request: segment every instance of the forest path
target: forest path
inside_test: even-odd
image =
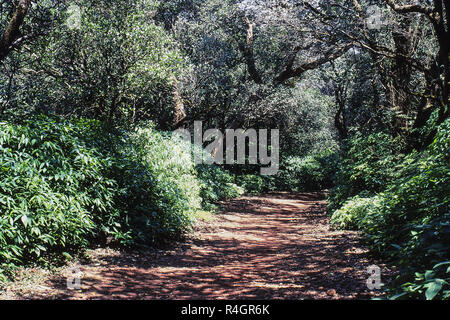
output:
[[[326,204],[323,193],[282,193],[278,192],[261,196],[245,197],[225,202],[222,213],[214,216],[212,221],[200,223],[195,232],[188,240],[170,249],[128,253],[122,253],[108,249],[92,250],[89,259],[72,265],[82,270],[81,290],[67,290],[66,280],[69,270],[46,281],[40,290],[32,292],[21,298],[68,299],[367,299],[374,295],[366,288],[367,268],[372,263],[367,256],[367,251],[360,245],[358,233],[352,232],[330,231],[329,218],[325,212]]]

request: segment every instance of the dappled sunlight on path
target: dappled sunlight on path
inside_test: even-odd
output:
[[[81,291],[66,290],[66,279],[62,276],[49,280],[45,287],[52,289],[45,292],[35,293],[33,298],[106,299],[314,299],[371,298],[365,284],[366,270],[370,263],[366,250],[361,248],[358,235],[353,232],[330,231],[323,193],[274,193],[257,197],[246,197],[226,202],[222,213],[206,224],[202,223],[192,238],[175,248],[167,250],[153,250],[137,253],[119,253],[114,251],[94,254],[91,260],[78,265],[83,274]]]

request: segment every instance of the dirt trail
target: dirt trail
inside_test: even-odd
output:
[[[93,251],[90,260],[76,264],[82,271],[81,290],[75,291],[67,290],[64,274],[48,279],[45,284],[19,298],[72,299],[358,299],[367,299],[374,295],[366,289],[367,268],[372,262],[367,257],[367,251],[361,247],[357,233],[330,231],[322,193],[275,193],[258,197],[246,197],[226,202],[222,214],[215,216],[214,220],[200,225],[195,233],[188,241],[169,250],[153,250],[137,253],[120,253],[116,251],[102,249]]]

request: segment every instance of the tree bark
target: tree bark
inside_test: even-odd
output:
[[[28,12],[29,8],[31,5],[31,0],[20,0],[14,13],[8,25],[1,38],[0,43],[0,61],[3,61],[9,53],[14,42],[19,38],[20,34],[20,29]]]
[[[394,127],[397,133],[399,134],[408,130],[411,110],[411,101],[409,91],[409,85],[411,80],[412,68],[408,60],[412,47],[410,28],[410,21],[408,18],[407,21],[402,22],[402,31],[393,31],[393,38],[395,45],[395,55],[392,78],[392,84],[391,101],[393,109],[397,113],[394,119]]]
[[[338,106],[338,110],[335,116],[335,126],[338,132],[340,142],[341,141],[346,140],[348,137],[347,121],[346,117],[345,108],[345,101],[346,89],[344,84],[338,86],[335,90],[335,96],[336,102]]]
[[[308,70],[312,70],[317,68],[326,63],[337,59],[346,53],[354,44],[347,44],[345,46],[330,50],[321,57],[317,59],[303,64],[293,69],[292,66],[293,63],[289,62],[285,70],[280,73],[274,80],[274,84],[281,84],[287,80],[294,77],[298,77]]]
[[[172,127],[175,129],[184,128],[185,126],[185,122],[187,115],[185,109],[184,103],[181,96],[180,91],[178,87],[178,82],[175,76],[172,77],[173,83],[173,99],[174,107],[173,122]]]
[[[239,47],[243,55],[246,60],[248,71],[251,77],[255,83],[260,84],[263,82],[257,70],[255,61],[254,56],[253,46],[254,30],[254,23],[250,22],[248,18],[245,19],[247,27],[246,42],[245,44],[240,43]]]

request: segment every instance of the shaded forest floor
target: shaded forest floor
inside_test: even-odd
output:
[[[366,249],[361,244],[358,232],[330,231],[329,218],[325,212],[326,204],[323,193],[283,193],[279,192],[262,196],[246,197],[225,202],[221,214],[215,215],[208,221],[199,223],[195,231],[185,242],[176,244],[169,248],[124,253],[110,249],[89,250],[86,258],[47,274],[37,268],[19,273],[18,279],[8,285],[0,296],[4,299],[370,299],[380,293],[368,291],[366,284],[368,266],[377,263],[370,258]],[[83,272],[80,290],[67,290],[66,280],[74,266]],[[382,281],[388,284],[393,272],[378,263],[382,270]]]

